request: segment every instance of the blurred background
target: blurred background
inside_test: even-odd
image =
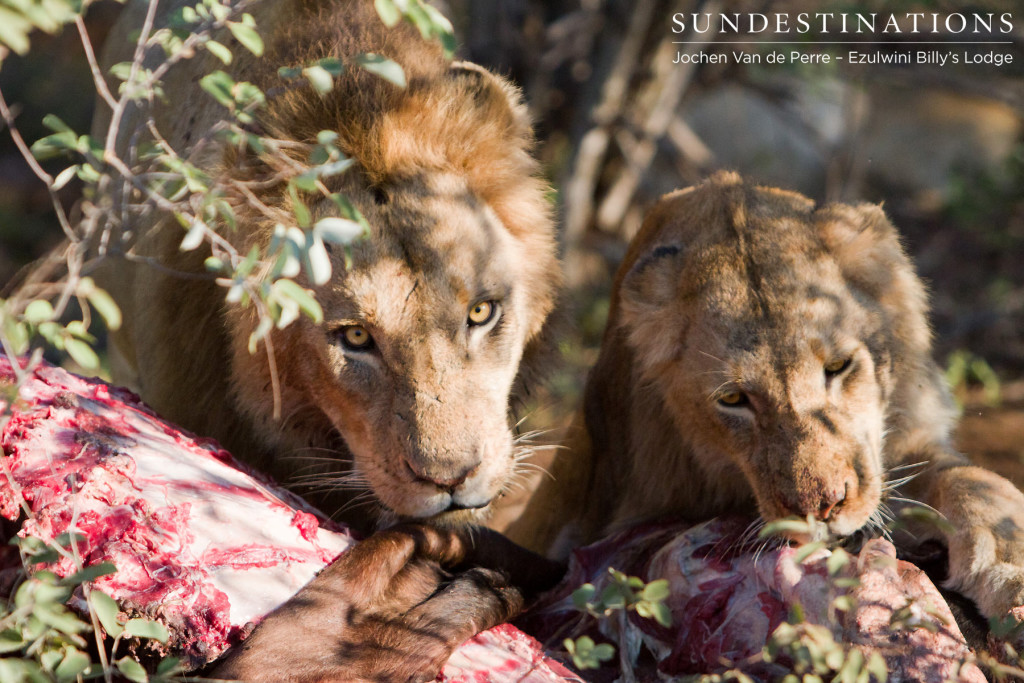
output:
[[[460,56],[510,76],[523,87],[536,121],[539,149],[559,211],[569,290],[568,317],[559,366],[531,411],[531,426],[565,425],[577,403],[588,366],[595,360],[606,315],[611,278],[645,212],[661,194],[696,182],[716,168],[732,168],[757,181],[796,190],[818,201],[864,200],[884,203],[932,293],[936,359],[947,371],[966,413],[960,436],[963,448],[1021,483],[1024,434],[1024,8],[1018,0],[973,2],[770,2],[705,0],[450,0],[445,6],[462,44]],[[678,45],[671,18],[675,13],[824,12],[937,13],[1014,13],[1012,33],[885,35],[886,45],[865,44],[882,36],[848,34],[841,39],[866,42],[862,45],[828,45],[817,42],[837,37],[813,32],[785,37],[804,45]],[[77,131],[88,130],[94,90],[74,26],[55,36],[37,35],[27,57],[8,57],[0,70],[0,88],[18,113],[18,125],[29,143],[45,134],[40,122],[45,113],[56,113]],[[0,286],[61,238],[45,193],[4,132],[0,137]],[[896,54],[919,49],[1012,55],[1009,65],[852,65],[846,60],[825,65],[738,64],[734,51],[846,55],[851,48],[867,54]],[[87,22],[94,44],[101,45],[120,5],[99,2],[90,9]],[[677,64],[680,51],[728,55],[726,64]],[[61,193],[71,207],[79,190],[73,181]],[[997,46],[954,45],[963,40],[1008,42]]]

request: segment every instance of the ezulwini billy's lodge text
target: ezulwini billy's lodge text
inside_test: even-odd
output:
[[[866,65],[925,65],[940,66],[966,64],[973,64],[998,67],[1013,63],[1014,55],[1008,51],[991,50],[974,52],[965,50],[908,50],[888,52],[868,52],[849,50],[842,54],[797,50],[760,53],[743,51],[721,52],[677,52],[673,61],[676,64],[803,64],[823,64],[842,63]]]

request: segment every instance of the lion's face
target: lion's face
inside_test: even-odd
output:
[[[856,286],[833,237],[838,230],[856,238],[863,226],[837,225],[834,217],[813,214],[810,205],[789,195],[771,196],[763,191],[751,195],[734,216],[711,218],[725,224],[710,229],[708,216],[676,216],[683,229],[675,232],[673,243],[649,250],[624,280],[622,320],[646,380],[659,389],[682,437],[701,469],[710,477],[752,497],[763,519],[812,515],[819,521],[819,531],[845,537],[869,523],[879,522],[885,471],[883,452],[891,378],[891,344],[882,306],[865,287]]]
[[[353,71],[324,99],[297,91],[281,99],[269,126],[309,140],[325,126],[338,131],[338,146],[355,163],[349,171],[324,181],[358,207],[371,227],[371,235],[331,254],[333,278],[314,292],[325,314],[322,325],[303,319],[271,335],[279,378],[282,420],[271,419],[274,384],[264,352],[251,357],[243,343],[258,321],[233,312],[232,388],[246,415],[283,460],[270,470],[314,487],[317,502],[333,513],[335,506],[365,504],[370,510],[346,510],[345,521],[369,524],[384,517],[430,518],[443,524],[476,521],[511,480],[516,462],[509,422],[510,396],[523,358],[542,346],[541,331],[561,282],[550,204],[530,151],[533,136],[519,90],[472,63],[420,60],[405,65],[417,74],[403,90]],[[338,214],[331,199],[309,200],[314,219]],[[273,224],[248,228],[253,239],[268,242]],[[274,199],[290,211],[287,192]]]
[[[552,305],[550,287],[557,265],[550,250],[516,238],[493,209],[476,196],[459,176],[438,174],[393,182],[377,192],[349,190],[374,229],[371,236],[352,245],[348,268],[341,248],[333,249],[334,278],[315,293],[324,311],[323,325],[304,320],[277,335],[286,367],[281,370],[286,414],[297,406],[314,406],[342,437],[353,459],[318,460],[316,482],[365,491],[394,515],[453,523],[477,519],[510,481],[516,462],[509,422],[510,394],[526,344],[537,336]]]

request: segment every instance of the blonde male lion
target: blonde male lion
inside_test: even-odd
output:
[[[585,443],[555,463],[555,482],[537,490],[528,515],[512,533],[539,549],[554,543],[554,554],[632,523],[670,514],[698,520],[733,512],[757,513],[763,520],[812,515],[816,518],[814,536],[846,537],[882,524],[886,506],[893,511],[918,501],[935,508],[951,524],[946,534],[929,525],[914,530],[918,541],[937,537],[949,547],[949,587],[971,597],[986,616],[998,616],[1024,603],[1024,497],[1009,481],[970,463],[949,444],[955,416],[944,377],[932,358],[925,291],[881,208],[871,204],[818,206],[799,194],[745,184],[736,174],[722,172],[697,187],[668,194],[649,214],[617,274],[603,347],[587,384],[583,414]]]
[[[275,369],[261,346],[255,355],[246,348],[258,321],[253,307],[231,306],[203,264],[210,250],[181,251],[183,228],[168,216],[139,220],[125,207],[127,241],[109,246],[129,253],[128,260],[110,260],[97,278],[122,306],[124,325],[110,340],[115,382],[130,385],[161,414],[200,434],[215,437],[237,456],[285,483],[311,462],[321,493],[313,501],[364,533],[396,519],[422,520],[449,530],[482,520],[515,476],[517,456],[507,413],[521,365],[536,354],[561,281],[550,207],[532,155],[532,130],[518,88],[480,67],[446,59],[438,42],[425,40],[408,24],[386,29],[370,0],[267,0],[248,4],[267,47],[261,60],[247,53],[226,30],[214,37],[235,52],[229,67],[204,50],[169,70],[151,112],[131,107],[118,125],[121,158],[148,135],[147,116],[169,145],[226,185],[238,228],[223,235],[242,255],[269,242],[276,223],[261,206],[290,212],[293,204],[282,177],[255,155],[221,143],[195,146],[228,112],[200,87],[201,75],[220,69],[260,87],[268,96],[251,126],[302,159],[308,156],[323,129],[337,134],[337,146],[354,163],[344,174],[323,179],[330,191],[344,193],[368,220],[372,233],[345,253],[331,253],[332,279],[313,289],[325,316],[321,324],[304,317],[270,334]],[[432,678],[457,644],[518,610],[523,596],[490,570],[476,569],[450,583],[444,569],[480,564],[486,543],[465,544],[462,533],[418,527],[375,535],[330,568],[259,627],[215,675],[267,681],[415,680]],[[113,28],[104,60],[106,67],[131,60],[136,45],[125,39],[145,23],[152,3],[135,0]],[[278,76],[278,67],[307,67],[325,58],[339,59],[345,67],[327,94]],[[361,68],[352,58],[363,52],[383,56],[401,65],[407,85],[404,89]],[[169,25],[175,13],[195,0],[171,0],[158,6],[153,29]],[[331,199],[309,196],[312,221],[338,214]],[[101,102],[93,130],[105,135],[112,113]],[[498,562],[515,562],[506,546],[498,542]],[[279,385],[283,419],[274,417],[275,385]]]
[[[387,30],[369,0],[289,0],[255,3],[250,7],[267,45],[264,57],[256,60],[227,35],[220,36],[237,54],[229,68],[205,52],[170,70],[162,86],[169,100],[153,107],[155,125],[175,150],[187,150],[228,112],[198,85],[201,75],[222,67],[237,81],[252,81],[267,93],[266,107],[255,111],[257,130],[309,151],[321,129],[338,133],[337,145],[355,164],[340,176],[325,179],[330,190],[344,193],[369,221],[371,234],[353,246],[349,265],[340,249],[331,254],[334,277],[314,291],[326,317],[321,325],[304,318],[272,335],[284,419],[275,419],[272,374],[265,350],[250,354],[247,341],[258,322],[253,308],[224,305],[225,289],[208,277],[203,262],[209,251],[181,252],[183,229],[169,216],[156,226],[132,223],[134,261],[112,261],[102,281],[116,296],[126,322],[111,340],[115,381],[135,388],[158,412],[200,434],[216,437],[233,453],[288,484],[301,466],[319,462],[319,484],[328,490],[315,498],[330,514],[365,492],[378,504],[347,509],[343,520],[366,531],[381,514],[454,523],[478,520],[507,485],[516,465],[508,421],[509,400],[523,357],[534,356],[560,283],[552,217],[532,149],[532,132],[518,88],[478,66],[445,60],[440,45],[405,24]],[[213,175],[247,181],[261,204],[288,210],[292,202],[280,177],[252,156],[240,158],[230,146],[208,145],[192,152],[195,162]],[[408,84],[404,89],[348,62],[328,94],[280,78],[278,66],[306,66],[328,56],[344,60],[364,51],[381,55],[401,64]],[[268,243],[275,225],[241,189],[229,191],[239,229],[225,234],[241,253]],[[142,23],[148,2],[130,4],[111,36],[127,36]],[[131,109],[120,127],[125,149],[145,126],[145,112]],[[108,65],[131,59],[134,45],[114,40],[105,57]],[[310,206],[313,221],[338,212],[331,200],[321,196]],[[158,27],[190,0],[160,4]],[[95,130],[105,131],[111,112],[101,105]]]

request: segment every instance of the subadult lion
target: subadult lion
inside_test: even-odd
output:
[[[949,587],[972,598],[986,617],[1001,615],[1024,603],[1024,496],[1006,479],[968,463],[949,443],[955,415],[943,375],[932,359],[925,291],[881,207],[869,204],[820,206],[795,193],[747,185],[736,174],[721,172],[699,186],[667,195],[648,215],[616,277],[604,343],[585,392],[583,444],[556,462],[555,482],[539,489],[527,509],[532,517],[512,532],[540,547],[554,543],[554,555],[630,523],[673,514],[696,521],[731,512],[756,512],[765,521],[793,515],[817,517],[815,536],[844,537],[882,524],[885,505],[895,510],[913,499],[936,508],[952,526],[944,536],[934,525],[915,529],[918,542],[933,537],[949,546]]]
[[[220,144],[193,146],[226,112],[198,83],[201,76],[218,68],[267,92],[266,106],[256,112],[255,129],[278,139],[303,158],[322,129],[338,133],[337,145],[354,163],[347,173],[325,180],[330,190],[344,193],[367,218],[373,233],[345,254],[332,253],[333,278],[314,291],[326,317],[321,325],[304,318],[271,333],[284,419],[273,418],[273,382],[267,353],[249,354],[246,343],[258,322],[252,309],[224,305],[225,292],[204,271],[205,250],[181,252],[182,228],[171,218],[128,223],[130,259],[109,261],[97,278],[123,308],[124,325],[110,340],[114,380],[134,388],[161,414],[198,433],[215,437],[237,456],[285,483],[311,462],[321,492],[312,501],[364,533],[395,519],[423,520],[446,529],[481,521],[514,477],[518,462],[508,415],[513,388],[530,358],[538,355],[560,282],[552,216],[532,152],[532,130],[518,88],[480,67],[444,59],[441,47],[406,24],[387,30],[369,0],[266,0],[249,6],[267,46],[262,60],[249,55],[226,31],[216,37],[236,55],[228,68],[205,51],[170,70],[162,81],[166,98],[149,112],[131,108],[119,125],[119,153],[124,159],[150,114],[168,143],[215,177],[246,181],[257,202],[239,186],[229,192],[239,228],[225,235],[241,253],[268,242],[275,224],[253,205],[290,209],[286,185],[254,156]],[[451,582],[445,570],[488,563],[480,543],[467,547],[464,533],[418,527],[376,534],[327,570],[263,623],[214,675],[252,680],[413,680],[433,678],[452,649],[472,634],[510,617],[521,606],[523,582],[513,574],[514,589],[490,569],[473,569]],[[276,73],[280,66],[305,66],[327,57],[341,58],[346,69],[324,96],[304,82],[288,83]],[[345,60],[364,51],[386,56],[402,66],[408,85],[403,89]],[[128,6],[110,36],[126,37],[143,24],[150,2],[137,1]],[[105,66],[131,60],[134,44],[114,38],[105,52]],[[154,27],[159,29],[190,0],[161,3]],[[310,203],[313,221],[335,213],[331,200]],[[101,103],[93,130],[104,134],[112,117]],[[499,543],[499,560],[515,553]]]

